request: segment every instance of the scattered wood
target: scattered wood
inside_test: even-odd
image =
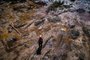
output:
[[[15,26],[15,28],[20,28],[25,26],[26,24],[27,23],[23,24],[22,24],[18,26]]]
[[[31,22],[27,24],[24,28],[25,29],[26,29],[34,23],[34,21],[31,21]]]
[[[10,25],[21,37],[21,34],[19,30],[15,28],[11,23]]]
[[[61,37],[57,37],[59,38],[57,46],[59,46],[63,41],[63,35],[59,36]]]

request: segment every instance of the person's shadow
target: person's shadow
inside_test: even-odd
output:
[[[41,48],[41,46],[39,47],[38,48],[36,52],[37,55],[41,55],[42,46]]]

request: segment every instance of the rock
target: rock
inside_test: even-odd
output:
[[[75,0],[70,0],[71,2],[75,2]]]
[[[70,29],[71,28],[74,28],[76,26],[74,24],[72,25],[69,24]]]
[[[53,1],[53,3],[48,7],[47,12],[48,13],[50,11],[55,11],[57,7],[60,7],[61,8],[64,3],[64,0],[63,2],[59,1]]]
[[[7,43],[8,47],[12,47],[13,45],[17,40],[16,38],[11,38],[11,39],[7,41]]]
[[[70,32],[71,36],[72,37],[70,38],[75,39],[80,35],[79,31],[73,30],[71,30],[71,34]]]
[[[86,36],[90,37],[90,28],[88,27],[84,27],[82,28],[83,32],[87,35]]]
[[[63,5],[63,7],[68,8],[72,7],[69,5]]]
[[[48,18],[48,21],[51,22],[56,23],[61,21],[61,19],[59,17],[55,16],[51,17],[53,18]]]
[[[84,13],[86,11],[84,9],[80,8],[76,10],[78,13]]]
[[[37,26],[45,23],[43,22],[46,20],[40,20],[38,21],[37,21],[34,23],[36,27]]]
[[[36,4],[44,6],[45,5],[47,5],[46,2],[40,1],[34,3],[36,3]]]

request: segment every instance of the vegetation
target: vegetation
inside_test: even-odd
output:
[[[71,7],[71,5],[64,5],[64,0],[63,2],[59,1],[60,2],[56,1],[52,3],[48,8],[46,12],[53,11],[54,11],[58,8],[60,8],[62,11],[65,7],[67,9]]]

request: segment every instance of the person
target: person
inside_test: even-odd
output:
[[[41,49],[42,48],[43,40],[41,34],[38,41],[38,44]]]
[[[38,42],[39,47],[38,48],[36,52],[37,52],[37,55],[40,55],[41,53],[42,48],[43,40],[42,36],[40,35]]]

